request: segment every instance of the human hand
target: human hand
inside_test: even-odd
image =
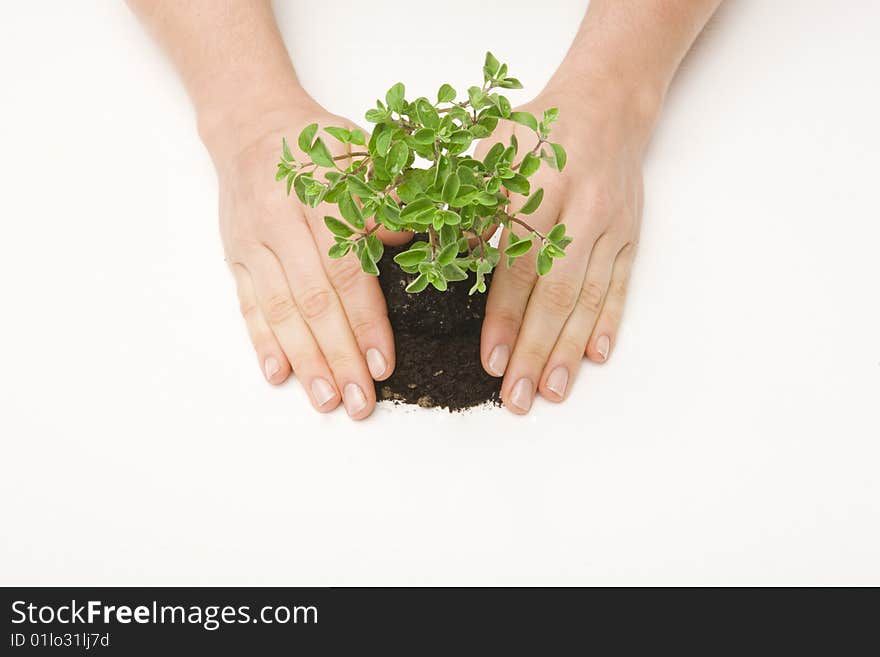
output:
[[[264,376],[272,384],[282,384],[293,371],[306,390],[316,411],[328,412],[342,402],[351,419],[367,418],[376,404],[373,380],[386,379],[395,367],[394,342],[383,295],[376,279],[364,273],[355,258],[329,259],[327,253],[334,240],[323,224],[323,216],[331,213],[325,203],[313,209],[303,206],[292,193],[288,198],[283,184],[273,180],[282,137],[286,136],[296,157],[307,163],[310,158],[295,148],[300,129],[312,123],[356,129],[355,125],[310,103],[277,109],[249,119],[241,138],[225,135],[205,138],[217,168],[220,194],[220,226],[226,257],[236,282],[240,306]],[[350,147],[331,139],[324,141],[343,166]]]
[[[549,401],[561,402],[571,389],[584,355],[598,363],[606,362],[615,343],[639,233],[643,201],[642,158],[652,122],[643,108],[628,107],[626,100],[619,102],[601,96],[579,97],[570,90],[550,87],[541,96],[519,109],[540,116],[545,108],[559,107],[559,120],[553,125],[552,140],[564,145],[569,158],[562,174],[544,166],[530,180],[532,189],[545,188],[545,201],[529,219],[531,226],[546,234],[556,223],[564,223],[572,240],[563,258],[555,260],[551,271],[543,277],[537,277],[534,256],[518,258],[510,269],[503,264],[496,269],[490,289],[481,339],[481,358],[485,370],[495,376],[504,376],[501,396],[508,409],[522,415],[530,410],[536,389]],[[508,121],[505,133],[500,131],[479,145],[475,156],[481,160],[495,141],[507,141],[512,132],[519,138],[519,158],[536,144],[536,136],[528,129]],[[508,229],[501,236],[501,251],[508,243]],[[513,198],[511,205],[516,209],[525,199]],[[522,236],[525,230],[514,225],[515,232]]]

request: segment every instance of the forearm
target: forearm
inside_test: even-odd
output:
[[[720,4],[722,0],[592,0],[574,42],[551,84],[565,87],[570,93],[579,94],[590,102],[597,96],[612,97],[618,102],[627,104],[639,113],[649,130],[659,112],[668,87],[682,59],[708,20]]]
[[[312,103],[300,86],[277,26],[269,0],[241,0],[234,2],[215,0],[128,0],[129,5],[155,37],[176,67],[195,107],[200,134],[209,147],[218,147],[228,139],[245,140],[249,118],[256,113],[269,114],[276,109]]]

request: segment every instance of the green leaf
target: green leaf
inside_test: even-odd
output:
[[[366,247],[370,254],[371,259],[375,262],[378,262],[381,258],[384,252],[384,247],[382,243],[374,233],[372,233],[366,237]]]
[[[445,279],[439,276],[434,278],[434,279],[430,281],[433,286],[439,291],[447,291],[448,285]]]
[[[464,270],[455,263],[451,263],[451,264],[444,266],[441,271],[442,274],[447,281],[457,281],[466,280],[468,276]]]
[[[552,266],[552,260],[545,250],[541,249],[537,255],[536,269],[539,276],[544,276],[549,272]]]
[[[425,260],[428,254],[426,250],[421,248],[420,249],[413,248],[398,254],[393,258],[396,263],[403,266],[413,266],[417,265]]]
[[[499,199],[496,194],[494,194],[487,192],[480,192],[477,196],[477,201],[482,205],[492,207],[498,204]]]
[[[349,237],[355,233],[349,226],[335,218],[330,216],[325,216],[324,219],[325,224],[330,231],[335,235],[344,238]]]
[[[332,154],[331,153],[321,138],[318,138],[309,152],[310,157],[313,162],[321,166],[330,167],[334,167],[335,165]]]
[[[376,151],[379,155],[384,156],[388,153],[390,148],[393,134],[392,130],[388,129],[376,135],[375,142]]]
[[[323,129],[338,140],[344,143],[349,143],[351,140],[351,132],[347,129],[336,127],[327,127]]]
[[[562,171],[567,161],[567,156],[566,152],[561,144],[555,143],[551,143],[550,145],[553,150],[555,156],[556,164],[556,168],[560,171]]]
[[[523,87],[522,83],[518,79],[514,78],[508,77],[501,82],[499,86],[505,89],[522,89]]]
[[[407,205],[401,212],[401,218],[408,218],[428,209],[433,207],[434,203],[429,198],[423,197]]]
[[[423,126],[436,131],[440,127],[441,119],[436,109],[427,101],[423,99],[416,103],[416,111],[419,119]]]
[[[437,263],[442,267],[450,264],[455,258],[458,253],[458,248],[457,241],[448,245],[441,250],[436,259]]]
[[[510,236],[510,242],[503,252],[510,258],[517,258],[527,253],[533,245],[531,237],[527,237],[513,241],[516,236],[511,233]]]
[[[485,57],[483,70],[487,80],[495,77],[498,73],[501,66],[500,62],[497,59],[491,52],[487,52]]]
[[[524,214],[531,214],[538,209],[542,201],[544,194],[543,188],[540,188],[532,194],[527,200],[524,205],[520,208],[519,213]],[[563,234],[564,232],[564,226],[563,228]]]
[[[312,147],[313,141],[318,129],[318,123],[312,123],[304,128],[300,133],[298,139],[298,147],[305,153],[310,153]]]
[[[282,138],[282,158],[287,162],[294,162],[294,158],[289,148],[286,138]]]
[[[564,224],[556,224],[553,228],[547,235],[547,239],[552,242],[559,242],[565,235],[566,228]]]
[[[350,140],[352,144],[364,146],[366,142],[366,137],[363,131],[359,129],[355,129],[350,131]]]
[[[549,243],[544,246],[544,249],[548,255],[552,258],[560,258],[565,256],[565,251],[555,244]]]
[[[328,252],[328,256],[333,259],[337,259],[345,256],[351,249],[351,241],[343,241],[335,244],[330,248]]]
[[[380,123],[388,118],[388,113],[386,110],[376,109],[369,109],[365,114],[366,120],[372,123]]]
[[[286,186],[286,194],[289,196],[295,178],[295,174],[292,172],[290,172],[287,177]]]
[[[473,135],[467,130],[457,130],[450,135],[448,139],[452,142],[456,144],[466,145],[470,145],[473,139]]]
[[[550,125],[558,119],[559,113],[559,109],[554,107],[555,108],[549,108],[543,112],[543,122],[546,125]]]
[[[414,142],[425,145],[433,143],[436,139],[436,135],[435,131],[428,128],[421,128],[414,133],[413,136]]]
[[[503,118],[508,118],[511,113],[511,105],[508,99],[503,96],[498,96],[498,108]]]
[[[390,173],[395,174],[400,172],[405,165],[409,154],[409,150],[406,144],[402,141],[397,141],[391,148],[387,156],[386,165]]]
[[[417,293],[422,291],[426,288],[429,283],[428,277],[423,273],[422,273],[411,282],[405,289],[406,292],[411,293]]]
[[[525,155],[519,168],[519,173],[526,177],[529,177],[539,170],[541,162],[540,158],[530,152]]]
[[[311,173],[299,173],[294,180],[293,188],[302,203],[306,203],[306,191],[307,185],[311,179]]]
[[[440,88],[437,95],[438,103],[448,102],[452,102],[455,98],[457,94],[455,90],[451,85],[447,84],[443,84]]]
[[[372,197],[375,193],[367,184],[355,176],[348,176],[347,180],[348,188],[350,191],[358,196],[363,200]]]
[[[378,276],[379,272],[374,260],[373,260],[369,248],[362,248],[359,254],[359,258],[363,271],[371,275]]]
[[[360,208],[354,200],[350,192],[343,193],[338,202],[339,211],[349,223],[359,229],[364,229],[364,221],[362,212]]]
[[[525,195],[529,194],[530,188],[530,184],[527,178],[518,173],[503,181],[503,184],[509,191]]]
[[[451,203],[457,195],[460,187],[460,180],[458,176],[452,173],[447,179],[442,189],[441,198],[446,203]]]
[[[435,227],[438,222],[438,218],[442,222],[438,228],[439,229],[444,225],[458,225],[461,221],[460,215],[451,210],[441,210],[436,213],[434,219]]]
[[[451,225],[445,225],[441,228],[440,235],[440,243],[443,248],[450,244],[458,244],[458,231]]]
[[[538,122],[535,116],[528,112],[516,111],[518,112],[511,112],[508,118],[513,121],[526,126],[537,132],[538,128]]]
[[[489,171],[494,171],[498,162],[505,151],[504,145],[500,143],[496,143],[488,151],[483,161],[484,167]]]
[[[402,112],[405,92],[405,87],[402,83],[398,82],[390,88],[386,94],[386,105],[392,110],[399,113]]]

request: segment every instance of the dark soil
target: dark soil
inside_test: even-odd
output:
[[[474,274],[466,281],[450,283],[447,291],[440,292],[431,287],[417,294],[406,293],[405,288],[415,276],[404,273],[391,258],[408,247],[387,247],[379,266],[379,281],[387,302],[389,317],[395,336],[396,367],[390,378],[375,383],[377,398],[427,407],[443,407],[456,411],[489,402],[500,406],[501,379],[489,376],[483,369],[480,359],[480,332],[485,311],[486,293],[467,294],[474,282]]]

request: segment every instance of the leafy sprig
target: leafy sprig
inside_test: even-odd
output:
[[[298,162],[285,138],[275,180],[286,182],[288,195],[293,190],[302,202],[314,208],[323,201],[337,205],[341,218],[325,216],[325,224],[336,240],[328,254],[335,259],[354,253],[366,273],[378,275],[377,263],[383,254],[383,245],[374,232],[380,227],[424,235],[393,259],[405,272],[416,275],[406,290],[415,293],[432,286],[442,292],[450,282],[468,279],[469,270],[477,278],[469,293],[486,292],[485,276],[494,269],[504,254],[508,267],[538,244],[536,267],[539,276],[550,272],[554,258],[562,258],[571,239],[562,223],[545,234],[533,227],[523,218],[537,211],[544,197],[544,189],[531,190],[530,178],[545,164],[561,172],[567,159],[563,146],[549,141],[552,125],[559,117],[557,108],[546,109],[540,119],[528,112],[513,111],[510,101],[497,90],[522,88],[520,81],[508,75],[507,66],[487,52],[483,67],[483,86],[471,86],[462,100],[452,86],[443,83],[433,101],[423,96],[408,102],[403,83],[394,84],[365,116],[375,127],[368,141],[363,131],[324,126],[325,133],[350,148],[346,155],[333,156],[316,124],[307,125],[298,136],[297,146],[309,159]],[[538,143],[517,162],[518,140],[512,135],[508,144],[495,143],[481,161],[467,154],[474,140],[489,138],[503,120],[516,122],[534,132]],[[509,238],[503,254],[483,237],[495,223],[508,228]],[[510,192],[528,197],[519,208],[511,210]],[[366,228],[368,218],[374,220],[372,229]]]

